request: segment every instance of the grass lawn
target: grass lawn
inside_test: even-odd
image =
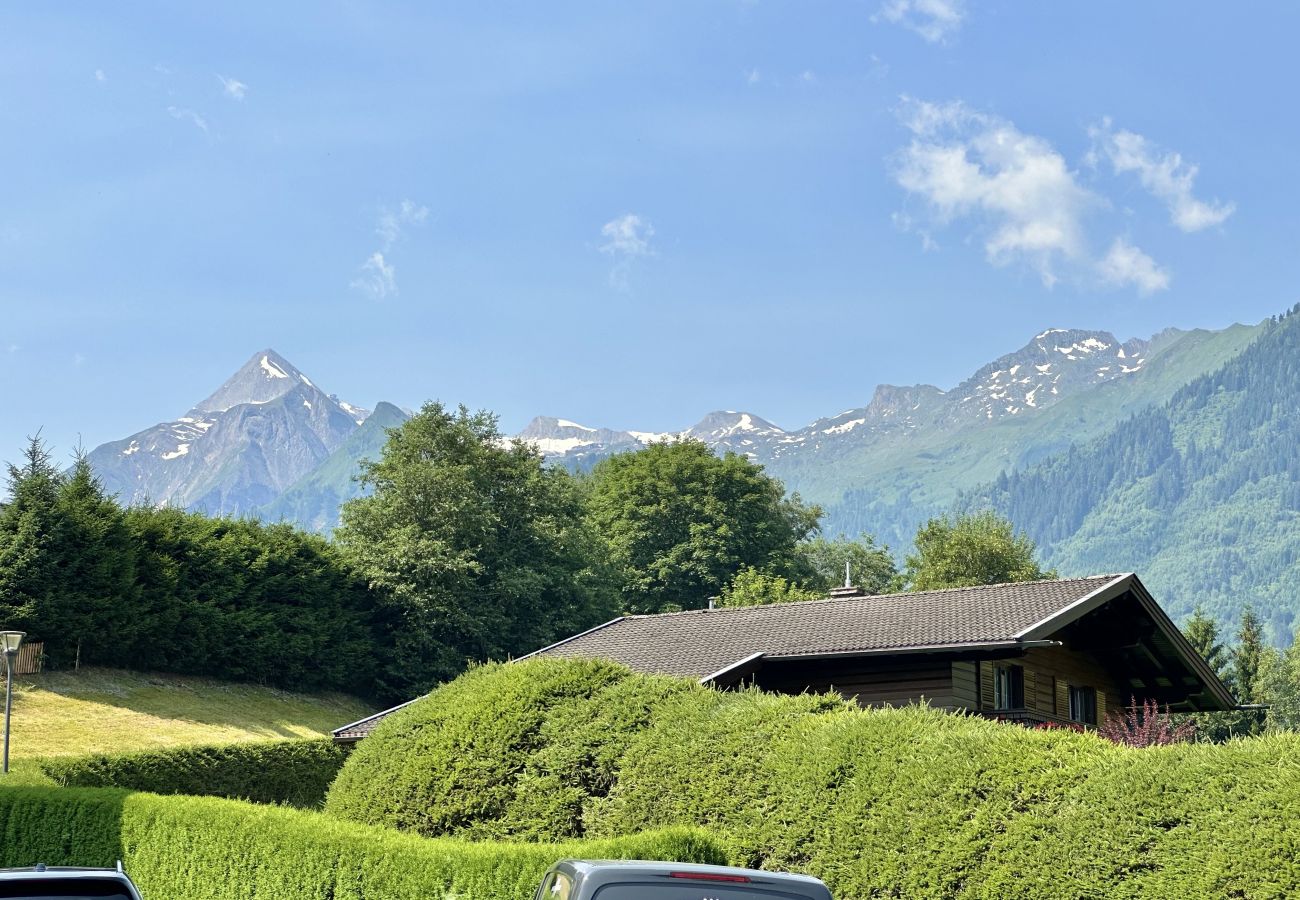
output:
[[[87,667],[77,672],[60,672],[15,677],[11,748],[11,782],[41,780],[34,764],[41,757],[147,749],[176,745],[319,737],[374,710],[359,700],[342,694],[310,695],[194,677],[137,673]]]

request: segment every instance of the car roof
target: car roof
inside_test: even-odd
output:
[[[88,881],[93,880],[114,882],[130,889],[133,895],[138,894],[133,883],[121,869],[108,868],[53,866],[34,866],[17,868],[0,868],[0,883],[26,880],[35,877],[46,880]]]
[[[725,866],[659,861],[637,860],[566,859],[558,861],[553,867],[585,878],[603,873],[626,875],[662,875],[671,872],[692,872],[744,876],[757,883],[798,885],[803,886],[824,886],[823,882],[815,877],[796,873],[767,871]]]

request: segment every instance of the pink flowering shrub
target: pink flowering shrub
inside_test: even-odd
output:
[[[1195,723],[1188,720],[1176,722],[1167,709],[1162,713],[1154,700],[1146,700],[1139,706],[1131,696],[1129,708],[1123,713],[1111,713],[1097,728],[1098,734],[1119,744],[1139,748],[1189,742],[1194,739],[1196,732]]]

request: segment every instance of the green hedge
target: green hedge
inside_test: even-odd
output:
[[[317,739],[180,747],[151,751],[48,759],[42,762],[42,770],[59,785],[75,787],[116,787],[162,794],[206,795],[307,807],[319,807],[345,760],[348,752],[328,739]]]
[[[1093,735],[1033,730],[921,708],[862,710],[831,697],[714,691],[559,661],[532,661],[483,669],[413,705],[359,746],[333,787],[327,809],[344,813],[359,808],[367,791],[394,799],[380,820],[443,834],[548,834],[610,837],[670,826],[701,826],[719,838],[733,863],[808,872],[826,879],[836,897],[1022,898],[1300,897],[1300,734],[1138,750],[1115,745]],[[428,764],[458,754],[449,805],[441,799],[449,774]],[[550,803],[545,792],[525,804],[530,788],[543,782],[562,789],[563,802]],[[475,807],[465,801],[478,786],[497,799]],[[626,715],[610,698],[637,698],[639,713]],[[568,684],[559,702],[543,685]],[[419,799],[403,810],[402,794]]]
[[[539,659],[525,664],[481,666],[385,719],[354,751],[352,763],[344,767],[329,793],[326,810],[351,821],[396,827],[432,837],[450,834],[481,838],[555,839],[583,834],[583,818],[592,798],[607,794],[627,742],[643,729],[664,698],[684,694],[706,697],[712,692],[679,679],[635,676],[623,666],[592,660],[558,662]]]
[[[52,788],[0,788],[0,866],[30,865],[38,860],[51,864],[110,865],[120,858],[146,898],[162,900],[409,900],[430,897],[458,897],[467,900],[517,900],[528,897],[548,865],[561,857],[653,858],[716,863],[725,859],[722,850],[701,832],[677,829],[608,840],[544,844],[474,843],[451,839],[432,840],[379,828],[344,823],[319,813],[205,797],[164,796],[115,790]]]

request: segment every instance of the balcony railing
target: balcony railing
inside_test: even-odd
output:
[[[1023,725],[1029,727],[1060,727],[1081,730],[1088,726],[1065,717],[1033,709],[1021,707],[997,710],[981,710],[976,714],[999,721]]]

